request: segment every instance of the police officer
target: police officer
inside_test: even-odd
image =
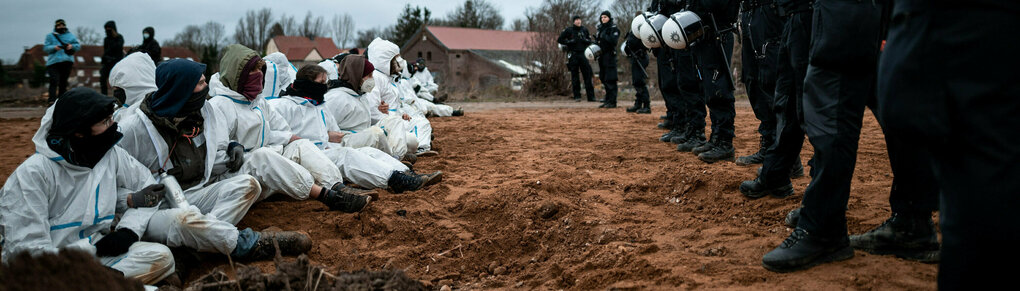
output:
[[[698,155],[699,159],[708,163],[734,159],[734,149],[732,143],[734,136],[734,124],[735,112],[733,91],[734,87],[729,68],[732,53],[733,35],[729,30],[735,24],[739,8],[739,2],[735,0],[691,0],[689,10],[700,16],[709,26],[704,40],[692,47],[696,60],[702,82],[703,93],[711,115],[712,131],[710,140],[692,149],[693,154]]]
[[[602,48],[598,60],[600,70],[599,77],[604,87],[606,92],[603,104],[598,108],[617,108],[617,85],[618,76],[617,67],[617,60],[615,48],[618,43],[620,31],[615,24],[609,11],[603,11],[600,16],[600,22],[597,28],[596,38],[598,45]]]
[[[1017,268],[1008,266],[1020,259],[1016,247],[1020,242],[1020,222],[1015,212],[1020,202],[1020,184],[1015,181],[1020,175],[1020,102],[1015,70],[1020,66],[1020,59],[1007,55],[1020,50],[1020,3],[1013,1],[980,0],[963,3],[940,1],[896,0],[892,15],[892,22],[878,72],[878,115],[885,119],[884,133],[919,143],[930,150],[935,178],[928,182],[938,184],[941,199],[940,218],[942,241],[937,287],[942,290],[993,289],[1013,284]]]
[[[792,233],[781,245],[764,256],[762,261],[764,268],[778,272],[785,272],[809,268],[818,264],[849,259],[855,255],[847,233],[846,209],[856,160],[857,147],[865,108],[874,92],[880,44],[882,37],[882,15],[886,1],[862,2],[851,0],[820,0],[814,4],[815,24],[810,44],[809,66],[804,81],[803,99],[806,132],[815,150],[815,166],[819,168],[805,192],[797,226]]]
[[[571,81],[574,101],[580,101],[581,96],[580,89],[580,75],[583,75],[586,94],[588,102],[595,102],[594,89],[592,82],[593,78],[593,73],[590,65],[584,55],[584,51],[592,42],[591,37],[587,29],[581,25],[581,16],[573,16],[573,25],[565,29],[560,35],[557,42],[562,45],[566,46],[568,63],[567,64],[571,74]]]
[[[770,195],[777,197],[784,197],[794,194],[791,178],[803,176],[803,168],[800,158],[800,153],[804,140],[802,100],[803,82],[808,66],[808,54],[811,37],[813,8],[811,0],[776,0],[778,14],[784,18],[781,44],[779,48],[777,67],[778,74],[772,110],[776,113],[777,139],[774,145],[766,150],[762,167],[756,179],[751,181],[744,181],[739,188],[744,195],[750,198],[758,198]]]
[[[740,18],[742,73],[741,79],[756,118],[760,121],[758,131],[761,136],[758,151],[750,155],[737,158],[735,164],[742,165],[759,164],[763,163],[765,150],[774,144],[776,131],[776,117],[772,109],[774,95],[776,83],[776,67],[780,45],[779,40],[782,30],[783,19],[779,17],[774,0],[742,0]]]
[[[632,84],[636,91],[636,98],[634,106],[626,109],[627,112],[634,112],[642,114],[651,114],[649,94],[647,86],[647,79],[648,77],[646,69],[649,61],[647,49],[636,36],[632,32],[628,32],[625,38],[625,43],[623,49],[624,53],[630,59],[631,68]]]
[[[704,140],[704,118],[705,114],[704,103],[701,93],[701,85],[698,79],[693,57],[690,51],[672,49],[667,46],[651,49],[656,56],[659,88],[667,107],[666,119],[661,127],[671,130],[660,137],[660,141],[678,144],[682,147],[689,140]],[[667,16],[681,11],[687,5],[685,0],[653,0],[647,11]]]

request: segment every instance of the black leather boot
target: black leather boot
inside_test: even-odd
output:
[[[731,142],[721,141],[717,141],[715,145],[707,151],[703,152],[698,155],[698,158],[704,162],[708,163],[712,163],[720,161],[734,161],[735,151]]]
[[[740,192],[746,197],[754,199],[763,197],[769,195],[779,198],[785,198],[795,193],[792,184],[788,182],[784,185],[780,185],[770,186],[763,182],[760,176],[754,180],[742,182],[739,187]]]
[[[850,236],[850,245],[856,249],[879,255],[894,255],[901,258],[928,263],[935,263],[939,261],[939,245],[934,225],[930,213],[910,215],[893,213],[891,217],[879,226],[863,234]]]
[[[280,248],[281,255],[288,256],[298,255],[308,252],[312,246],[312,242],[310,237],[303,233],[291,231],[264,231],[256,233],[260,236],[249,252],[234,258],[241,260],[249,261],[266,260],[274,258],[276,253],[276,246]],[[272,243],[275,239],[276,244]]]
[[[425,183],[421,176],[415,175],[411,175],[396,171],[394,171],[388,180],[387,184],[393,193],[402,193],[406,191],[414,191],[419,189],[423,187]]]
[[[824,238],[813,235],[801,228],[796,228],[790,236],[783,241],[781,245],[763,256],[762,263],[765,268],[771,271],[783,273],[806,269],[824,263],[845,260],[854,257],[854,251],[850,246],[848,237],[830,238]]]
[[[715,146],[717,142],[716,137],[715,135],[712,135],[709,140],[708,142],[704,143],[703,144],[692,149],[692,153],[696,155],[699,155],[710,150]]]
[[[738,165],[744,166],[754,164],[759,164],[763,163],[764,159],[765,152],[768,147],[770,143],[766,139],[763,135],[760,139],[759,147],[758,151],[750,155],[737,158],[735,162]]]
[[[328,206],[330,210],[340,211],[346,213],[356,213],[365,209],[372,199],[372,196],[354,194],[353,191],[335,191],[331,189],[324,189],[322,193],[317,198],[317,200]],[[353,188],[347,187],[342,187],[346,190],[353,190]]]
[[[707,143],[705,139],[703,130],[693,129],[689,135],[685,143],[677,145],[677,150],[681,152],[691,152],[695,148],[699,147]]]

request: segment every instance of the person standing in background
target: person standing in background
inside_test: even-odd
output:
[[[104,41],[104,50],[102,58],[102,64],[100,81],[101,85],[101,92],[104,96],[108,94],[109,80],[110,73],[114,65],[124,57],[124,52],[123,47],[124,43],[123,36],[117,32],[116,23],[112,20],[105,23],[104,27],[106,34]]]
[[[609,11],[603,11],[600,16],[600,22],[597,28],[597,35],[596,42],[602,49],[598,61],[600,70],[599,77],[604,86],[606,93],[603,104],[598,108],[616,108],[617,94],[617,61],[615,48],[619,41],[619,30],[616,26]]]
[[[47,74],[49,77],[49,92],[48,103],[54,103],[58,97],[67,91],[68,81],[74,60],[72,55],[81,49],[81,47],[77,39],[73,34],[69,32],[65,22],[62,18],[55,21],[54,31],[46,36],[43,49],[47,56],[46,60]]]
[[[153,27],[147,27],[143,29],[143,43],[131,51],[132,52],[138,51],[147,53],[152,59],[157,66],[162,60],[161,49],[159,42],[155,40]]]

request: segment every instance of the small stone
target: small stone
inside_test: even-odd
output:
[[[487,269],[490,273],[494,273],[494,270],[500,265],[496,262],[494,261],[489,264]]]
[[[452,288],[448,285],[443,285],[440,289],[440,291],[452,291]]]
[[[498,276],[503,274],[506,272],[506,268],[501,266],[500,267],[496,267],[493,271],[493,274]]]

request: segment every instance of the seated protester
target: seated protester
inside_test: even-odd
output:
[[[265,56],[266,66],[265,77],[265,84],[261,95],[267,100],[275,99],[280,97],[282,92],[294,82],[297,69],[286,59],[286,56],[279,52]]]
[[[409,130],[418,142],[418,147],[413,150],[409,148],[409,152],[414,151],[415,154],[421,154],[431,150],[431,125],[425,117],[413,117],[407,113],[412,112],[404,109],[400,94],[393,76],[400,71],[397,59],[399,52],[399,48],[391,42],[377,38],[370,43],[367,53],[368,58],[375,68],[373,75],[376,87],[364,97],[364,102],[368,102],[371,107],[376,107],[379,111],[373,111],[372,117],[373,121],[381,120],[387,116],[398,116],[408,122]]]
[[[434,78],[431,73],[427,68],[424,58],[418,58],[412,66],[415,69],[412,71],[413,77],[419,84],[421,86],[420,93],[423,92],[429,94],[428,96],[430,97],[437,93],[438,89],[438,84],[434,83]],[[439,102],[431,98],[426,98],[427,100],[439,103]]]
[[[20,165],[8,178],[0,193],[0,228],[3,232],[2,258],[5,262],[21,252],[28,252],[32,254],[56,253],[61,249],[78,249],[95,255],[102,264],[147,284],[153,284],[173,274],[175,264],[169,248],[161,244],[139,241],[164,190],[154,180],[145,168],[121,148],[114,146],[122,137],[112,119],[115,100],[90,89],[78,87],[66,92],[47,111],[33,140],[37,151]],[[120,216],[115,225],[114,218]]]
[[[134,110],[123,110],[135,106],[143,99],[145,95],[156,90],[155,79],[155,66],[148,54],[137,52],[128,55],[117,63],[111,70],[109,80],[110,87],[113,87],[113,95],[121,106],[114,112],[114,121],[120,121],[125,114]]]
[[[269,259],[275,252],[272,243],[273,238],[277,239],[282,253],[288,255],[302,254],[311,248],[311,240],[307,235],[295,232],[255,232],[250,229],[239,231],[234,225],[239,222],[258,198],[262,190],[257,179],[251,175],[236,173],[257,173],[262,170],[252,169],[250,164],[244,167],[243,152],[238,144],[228,144],[218,111],[207,104],[208,90],[203,74],[206,65],[182,59],[174,59],[161,63],[156,70],[156,83],[160,89],[147,95],[120,124],[125,137],[119,142],[123,148],[156,175],[165,173],[177,179],[191,208],[161,210],[152,216],[143,239],[163,243],[171,247],[188,247],[205,252],[216,252],[240,259]]]
[[[358,212],[365,208],[371,199],[362,192],[344,186],[339,169],[313,144],[292,134],[286,121],[278,116],[260,94],[263,90],[263,71],[265,64],[254,51],[238,44],[227,46],[220,63],[221,71],[213,75],[209,85],[211,98],[208,103],[219,110],[223,118],[222,123],[227,133],[227,139],[237,142],[245,152],[244,159],[246,169],[251,169],[250,174],[260,181],[263,189],[259,201],[279,192],[298,200],[315,199],[321,201],[334,210],[350,213]]]
[[[405,96],[414,96],[405,99],[413,101],[410,104],[427,116],[436,116],[440,117],[459,116],[463,116],[463,111],[459,109],[456,110],[450,106],[441,104],[435,104],[421,97],[423,95],[419,92],[421,87],[417,79],[411,77],[411,72],[414,66],[408,66],[406,61],[401,58],[399,60],[402,70],[399,80],[401,87],[404,92]]]
[[[418,146],[418,139],[410,133],[409,124],[401,115],[388,115],[389,109],[387,104],[381,104],[379,98],[355,98],[362,106],[356,106],[347,100],[342,101],[348,106],[341,106],[337,104],[328,105],[335,117],[353,120],[357,125],[353,128],[340,128],[346,130],[367,130],[368,126],[377,127],[382,130],[386,138],[389,149],[380,149],[396,158],[413,163],[416,159],[414,153]],[[342,86],[339,70],[339,64],[330,60],[326,60],[318,64],[327,71],[328,84],[338,87]],[[366,80],[373,80],[370,85],[362,85],[370,91],[363,91],[362,96],[366,95],[373,90],[376,83],[371,76]],[[337,107],[344,107],[349,109],[358,107],[371,109],[366,114],[358,110],[346,110],[342,112],[338,111]],[[365,121],[360,115],[367,114],[368,125],[360,123]],[[340,94],[333,90],[329,90],[326,95]],[[370,71],[369,74],[373,74],[377,71]],[[366,66],[373,65],[369,61]],[[352,84],[353,79],[346,82]],[[344,59],[349,55],[343,55]],[[353,116],[346,116],[353,113]]]
[[[362,94],[355,90],[371,89],[374,83],[371,79],[371,74],[374,69],[365,57],[354,55],[347,59],[342,60],[340,65],[343,72],[338,79],[331,79],[326,82],[330,87],[324,96],[324,104],[325,108],[335,119],[326,121],[336,123],[338,129],[345,135],[339,145],[353,148],[370,147],[378,149],[396,158],[402,158],[394,147],[390,146],[387,132],[378,125],[372,126],[370,115],[370,108],[359,100]],[[328,73],[330,66],[326,63],[327,78],[337,78]],[[402,148],[405,152],[407,148]]]
[[[441,179],[441,172],[425,175],[417,175],[409,171],[409,168],[396,159],[377,149],[368,147],[356,149],[339,145],[344,136],[334,121],[335,119],[324,104],[324,95],[327,89],[327,71],[318,65],[309,65],[300,69],[293,85],[286,90],[283,97],[269,101],[270,105],[290,124],[293,133],[314,142],[335,164],[349,181],[365,187],[380,188],[388,187],[395,193],[417,190],[427,185],[437,182]]]

